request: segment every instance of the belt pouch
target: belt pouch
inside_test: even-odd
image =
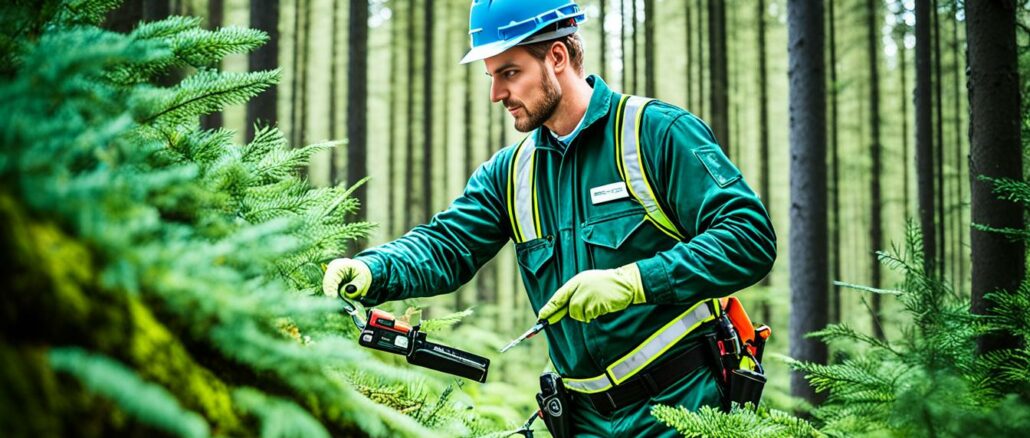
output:
[[[570,395],[562,383],[561,376],[552,372],[546,372],[540,376],[541,391],[536,398],[541,411],[543,419],[549,432],[556,438],[573,437],[571,412],[573,408]]]
[[[737,369],[729,372],[729,391],[730,401],[738,404],[742,406],[751,402],[752,408],[756,408],[759,403],[763,389],[767,379],[764,375],[747,369]]]

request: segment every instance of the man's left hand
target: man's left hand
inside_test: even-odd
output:
[[[550,325],[556,323],[567,315],[578,321],[586,323],[602,315],[623,310],[632,304],[640,304],[645,302],[645,296],[639,269],[635,263],[614,269],[582,271],[561,286],[539,312],[539,319],[546,319]]]

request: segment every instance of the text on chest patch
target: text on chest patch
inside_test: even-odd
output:
[[[628,197],[629,195],[625,182],[617,182],[593,188],[590,191],[592,204],[598,204]]]

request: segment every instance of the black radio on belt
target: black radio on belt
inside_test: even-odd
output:
[[[363,327],[359,340],[359,345],[391,353],[405,356],[409,363],[485,383],[489,366],[489,359],[453,348],[427,341],[426,334],[420,331],[420,325],[412,326],[402,321],[398,321],[392,314],[378,309],[370,309],[367,315],[368,323]]]
[[[540,409],[539,414],[544,420],[548,430],[554,438],[563,438],[573,436],[571,413],[572,408],[571,397],[563,384],[561,376],[553,372],[545,372],[540,377],[541,392],[536,395],[537,402]]]

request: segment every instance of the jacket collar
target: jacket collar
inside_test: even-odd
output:
[[[613,93],[604,81],[598,75],[589,75],[586,79],[587,83],[593,88],[593,92],[581,126],[577,137],[589,128],[594,123],[606,116],[610,110],[610,103]],[[565,148],[558,144],[546,127],[539,127],[534,134],[537,148],[545,149],[560,152]]]

